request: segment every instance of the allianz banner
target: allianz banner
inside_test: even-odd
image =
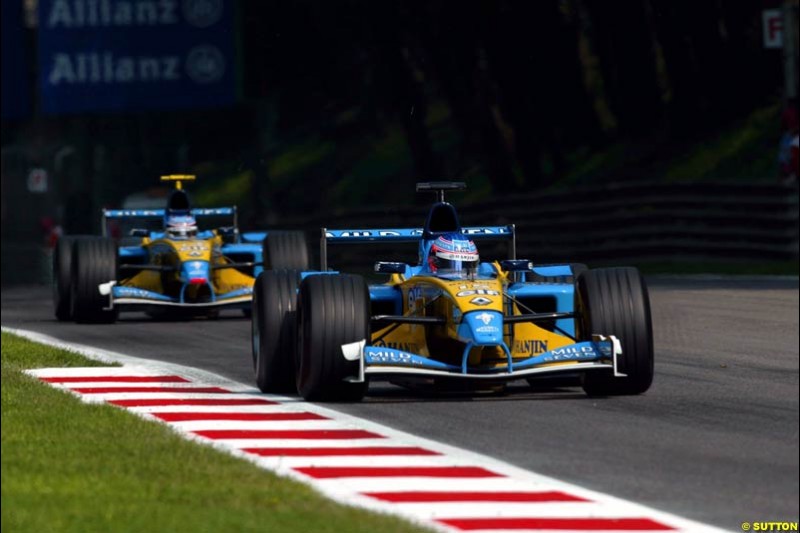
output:
[[[227,106],[235,101],[234,2],[227,0],[39,0],[38,49],[42,112],[50,114],[89,112],[163,110]]]

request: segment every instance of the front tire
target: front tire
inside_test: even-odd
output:
[[[253,293],[251,325],[252,353],[256,383],[261,391],[267,393],[296,393],[294,364],[296,345],[296,307],[299,272],[291,270],[263,271],[256,280]]]
[[[636,268],[620,268],[597,269],[584,272],[577,280],[575,293],[576,303],[576,326],[579,340],[591,340],[591,334],[614,335],[621,342],[622,354],[618,359],[618,370],[628,376],[615,378],[612,371],[588,371],[583,375],[582,384],[584,391],[591,396],[604,395],[631,395],[644,393],[651,386],[654,372],[654,354],[651,316],[647,286]]]
[[[71,274],[71,299],[72,317],[79,323],[113,323],[116,319],[116,310],[108,309],[110,298],[99,293],[99,285],[117,279],[118,261],[118,252],[116,244],[113,240],[102,238],[85,238],[75,242],[73,248]]]
[[[61,236],[57,242],[53,254],[53,294],[54,314],[59,321],[67,321],[72,319],[71,287],[72,277],[71,271],[73,250],[75,243],[78,239],[85,238],[84,236]]]
[[[359,371],[359,361],[347,361],[343,356],[342,345],[370,339],[370,302],[368,289],[363,277],[355,275],[314,275],[306,278],[300,286],[298,313],[298,346],[296,370],[297,388],[304,399],[311,401],[361,401],[369,387],[366,381],[358,383],[345,380],[357,376]]]
[[[274,270],[287,269],[305,271],[309,270],[309,255],[304,233],[299,231],[274,231],[267,234],[262,243],[264,270]]]

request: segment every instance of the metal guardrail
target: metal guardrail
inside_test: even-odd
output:
[[[466,205],[455,200],[463,224],[516,224],[518,256],[529,258],[537,262],[559,262],[619,263],[625,261],[733,261],[796,260],[798,256],[798,188],[786,185],[722,183],[630,183],[592,187],[569,191],[496,197]],[[375,208],[354,210],[298,220],[295,227],[318,233],[318,227],[377,227],[419,225],[428,209],[422,206],[406,208]],[[367,257],[347,258],[346,262],[368,261],[379,253]],[[397,250],[387,249],[388,253],[397,254]]]
[[[658,261],[721,261],[746,262],[798,260],[798,187],[778,185],[709,183],[665,184],[659,183],[611,184],[563,192],[495,197],[466,205],[454,199],[464,225],[492,225],[517,224],[517,255],[541,263],[564,262],[584,262],[592,264]],[[281,226],[307,230],[310,243],[317,243],[320,228],[420,226],[427,212],[426,206],[361,209],[309,216],[293,221],[283,221]],[[3,242],[3,284],[14,283],[47,282],[49,278],[49,249],[29,241],[22,243]],[[368,251],[364,248],[343,247],[345,253],[331,258],[331,265],[342,270],[369,270],[376,259],[416,262],[416,246],[381,245],[371,244]],[[480,246],[483,257],[505,257],[505,250],[487,243]]]

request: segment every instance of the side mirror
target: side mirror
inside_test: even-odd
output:
[[[533,264],[530,260],[524,259],[508,260],[502,260],[500,263],[503,270],[510,272],[514,272],[533,271]]]
[[[377,261],[374,268],[375,272],[384,273],[393,273],[402,274],[406,272],[407,264],[400,262],[385,262]]]
[[[149,235],[149,231],[145,228],[135,228],[130,230],[129,235],[135,237],[148,237]]]

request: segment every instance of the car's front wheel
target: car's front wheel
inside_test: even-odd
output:
[[[294,366],[294,354],[296,347],[296,320],[295,311],[299,273],[293,270],[263,271],[257,278],[254,286],[251,319],[252,355],[256,382],[261,392],[276,393],[296,393]]]
[[[579,340],[591,340],[592,334],[613,335],[621,342],[622,353],[618,361],[618,369],[626,377],[615,377],[610,370],[588,371],[583,375],[582,386],[588,395],[628,395],[644,393],[651,385],[654,373],[654,351],[649,298],[646,284],[636,268],[627,267],[589,270],[584,272],[578,277],[575,293],[576,323],[577,332]]]
[[[72,320],[72,315],[71,291],[72,273],[71,275],[73,249],[76,241],[87,236],[62,236],[57,242],[53,254],[53,295],[54,313],[57,319],[61,321]]]
[[[359,361],[345,360],[341,346],[361,341],[370,341],[370,302],[368,289],[363,277],[355,275],[324,275],[308,276],[300,286],[298,310],[298,346],[296,368],[296,377],[298,390],[304,399],[315,401],[360,401],[365,394],[368,386],[367,381],[357,382],[352,381],[359,374]]]
[[[109,307],[110,296],[101,294],[99,289],[100,285],[117,279],[118,259],[118,253],[116,244],[113,240],[99,237],[79,239],[74,244],[72,256],[71,277],[71,314],[75,321],[83,323],[111,323],[116,321],[117,311]]]

